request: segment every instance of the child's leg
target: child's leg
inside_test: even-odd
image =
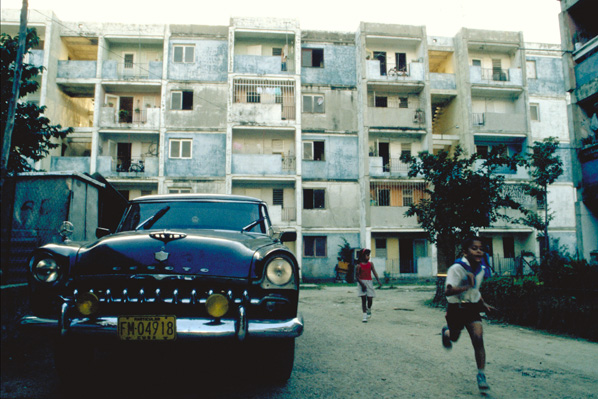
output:
[[[373,297],[367,297],[367,308],[370,309],[372,308],[373,301]]]
[[[362,295],[364,296],[361,296],[362,303],[362,307],[363,313],[366,313],[367,311],[367,306],[366,302],[367,298],[366,295]]]
[[[475,354],[476,363],[479,370],[484,370],[486,361],[486,357],[483,339],[483,327],[481,322],[476,321],[466,325],[467,330],[470,336],[473,346]]]

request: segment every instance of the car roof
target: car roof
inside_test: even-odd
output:
[[[149,202],[172,201],[224,201],[245,202],[264,203],[264,201],[260,199],[247,196],[219,194],[172,194],[152,195],[148,195],[136,198],[129,202]]]

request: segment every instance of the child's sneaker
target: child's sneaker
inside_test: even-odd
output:
[[[364,313],[363,316],[362,322],[366,323],[367,321],[368,323],[368,317],[367,313]]]
[[[451,349],[452,347],[452,342],[450,341],[450,337],[445,334],[445,331],[449,330],[447,326],[444,326],[441,331],[442,341],[443,346],[447,349]]]
[[[490,388],[486,380],[485,374],[479,373],[477,375],[477,379],[478,387],[480,391],[486,391],[490,389]]]

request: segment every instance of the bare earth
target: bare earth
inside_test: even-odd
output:
[[[109,385],[114,376],[107,375],[96,379],[93,390],[100,397],[119,397],[120,384],[132,384],[139,397],[184,398],[400,398],[480,398],[475,379],[476,370],[472,347],[466,331],[450,352],[441,346],[440,330],[444,323],[444,311],[423,305],[434,295],[434,286],[402,286],[398,288],[378,290],[370,322],[362,323],[360,305],[353,285],[339,285],[320,289],[304,289],[301,293],[300,310],[304,315],[306,326],[303,336],[297,339],[295,368],[291,379],[283,386],[226,377],[220,378],[198,371],[188,365],[155,372],[150,378],[146,372],[136,376],[121,377],[118,387]],[[484,331],[488,363],[486,368],[488,381],[492,388],[488,398],[598,398],[598,343],[561,336],[510,325],[494,324],[484,320]],[[1,398],[33,397],[64,398],[56,380],[48,347],[43,344],[18,344],[3,342]],[[209,359],[195,359],[193,365],[209,364]],[[251,368],[251,359],[240,362]],[[234,364],[228,358],[223,364]],[[133,397],[130,390],[125,397]]]

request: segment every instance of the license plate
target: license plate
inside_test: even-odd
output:
[[[118,335],[121,340],[148,341],[155,341],[176,340],[176,316],[120,316],[118,319]]]

